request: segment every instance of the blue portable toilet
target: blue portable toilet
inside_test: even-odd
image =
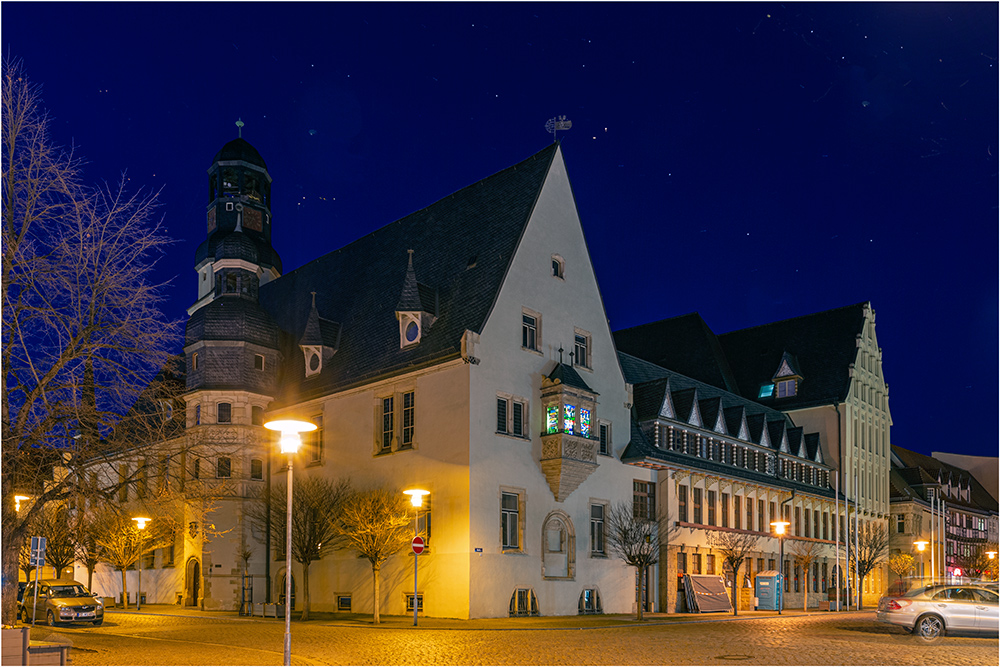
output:
[[[754,589],[757,600],[755,608],[759,610],[771,610],[778,611],[781,599],[780,574],[777,570],[766,570],[758,573],[755,578],[755,584]]]

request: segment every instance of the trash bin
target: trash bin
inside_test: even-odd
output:
[[[781,596],[780,583],[780,573],[775,570],[767,570],[758,573],[755,578],[755,586],[754,590],[757,601],[756,609],[760,610],[778,610],[780,607]]]

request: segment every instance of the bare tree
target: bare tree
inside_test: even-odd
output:
[[[405,501],[399,491],[376,487],[355,492],[350,495],[344,505],[338,527],[347,547],[357,552],[369,561],[372,566],[374,606],[373,623],[380,624],[380,569],[386,560],[403,549],[411,539],[410,522]]]
[[[303,566],[303,605],[301,620],[308,620],[310,608],[309,571],[311,563],[321,559],[338,547],[340,534],[337,528],[336,521],[349,489],[349,483],[345,480],[335,482],[321,477],[307,477],[294,481],[292,499],[292,536],[291,553],[294,560]],[[247,516],[260,534],[266,534],[267,516],[270,516],[271,532],[278,538],[279,552],[285,551],[287,493],[286,484],[278,484],[270,491],[266,490],[260,499],[248,505]],[[267,511],[267,504],[271,502],[271,510]]]
[[[629,501],[623,501],[610,507],[606,520],[607,530],[606,540],[609,550],[628,565],[636,569],[637,582],[644,582],[647,569],[658,562],[659,555],[666,545],[667,530],[666,523],[655,519],[653,506],[641,506]],[[636,600],[637,620],[642,622],[644,609],[642,594],[643,586],[636,585]]]
[[[734,579],[732,590],[733,611],[734,615],[738,615],[738,605],[739,571],[741,566],[749,557],[751,552],[756,550],[760,536],[749,532],[711,531],[708,537],[709,544],[715,549],[721,552],[723,559],[729,566],[733,572]]]
[[[870,522],[862,524],[858,531],[857,548],[850,552],[850,565],[857,577],[857,581],[861,582],[874,568],[886,559],[889,541],[888,531],[883,523]],[[857,594],[857,605],[859,609],[864,605],[859,582]]]
[[[2,532],[4,545],[21,545],[32,517],[48,504],[69,501],[81,479],[82,468],[131,444],[155,440],[141,431],[151,425],[139,419],[125,425],[122,419],[165,361],[180,329],[162,316],[163,286],[150,283],[150,270],[168,242],[154,214],[156,194],[129,194],[123,185],[91,189],[81,185],[80,162],[71,152],[60,149],[49,136],[49,118],[41,107],[40,88],[30,83],[19,62],[3,60],[2,167],[2,368]],[[16,621],[17,547],[2,551],[2,624]],[[14,493],[31,496],[35,502],[20,512],[14,512]]]
[[[821,555],[821,550],[818,542],[796,540],[793,544],[791,551],[794,563],[802,569],[804,575],[803,580],[804,601],[803,606],[804,612],[808,607],[808,589],[809,571],[813,564]]]
[[[69,510],[64,506],[49,506],[42,509],[35,527],[36,534],[46,538],[45,564],[52,567],[55,572],[56,578],[61,578],[64,570],[71,566],[75,560],[75,552],[69,520]]]

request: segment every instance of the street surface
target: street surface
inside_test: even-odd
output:
[[[453,665],[658,665],[681,664],[749,665],[998,665],[998,643],[996,638],[946,637],[929,646],[896,628],[875,622],[874,611],[835,614],[827,613],[743,616],[733,621],[731,617],[653,616],[641,625],[622,616],[573,617],[468,621],[421,619],[421,626],[413,629],[411,620],[388,616],[381,627],[373,627],[363,616],[348,622],[331,617],[292,624],[292,663],[299,665]],[[281,665],[283,660],[284,620],[251,619],[207,613],[200,616],[150,612],[140,613],[109,611],[103,626],[34,627],[31,639],[72,643],[72,665]]]

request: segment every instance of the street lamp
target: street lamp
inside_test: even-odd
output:
[[[291,647],[290,624],[291,602],[292,566],[291,546],[292,536],[292,466],[293,458],[301,445],[300,433],[313,431],[317,429],[316,425],[309,422],[289,419],[269,421],[263,425],[267,429],[280,432],[280,452],[288,455],[287,476],[286,552],[286,573],[284,657],[284,665],[291,666]]]
[[[790,525],[790,521],[778,520],[770,523],[778,537],[779,541],[779,572],[778,603],[778,614],[781,615],[783,604],[784,572],[783,539],[786,528]]]
[[[132,520],[137,522],[137,526],[139,533],[139,547],[138,570],[138,588],[136,592],[137,600],[137,611],[141,610],[141,577],[143,553],[142,546],[142,531],[151,519],[146,517],[133,517]],[[127,599],[125,603],[127,606]]]
[[[419,534],[418,521],[419,509],[422,505],[422,498],[426,495],[430,495],[428,491],[420,489],[409,489],[402,492],[406,495],[409,495],[411,503],[415,510],[414,533],[415,539]],[[414,579],[413,602],[413,610],[414,616],[413,623],[414,627],[418,625],[417,580],[417,558],[419,554],[414,549]]]
[[[14,495],[15,505],[15,512],[20,512],[20,504],[22,500],[26,500],[30,499],[30,496],[22,495]]]
[[[918,540],[913,543],[917,549],[920,554],[921,576],[921,585],[924,585],[923,553],[929,544],[929,542],[924,540]]]

